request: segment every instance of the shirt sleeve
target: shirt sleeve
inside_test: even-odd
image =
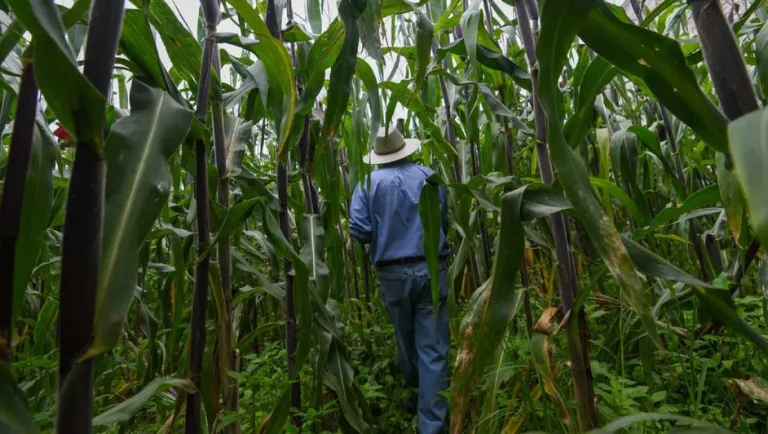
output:
[[[361,188],[362,183],[355,188],[350,207],[350,232],[353,237],[363,243],[370,243],[372,236],[372,229],[368,194],[367,190]]]

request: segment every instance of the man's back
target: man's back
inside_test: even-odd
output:
[[[422,241],[422,225],[418,210],[420,194],[427,178],[434,172],[430,169],[410,162],[400,162],[395,164],[383,166],[373,172],[370,178],[370,186],[364,181],[356,187],[351,206],[350,231],[355,238],[372,244],[372,260],[376,263],[404,258],[423,257],[424,253]],[[447,223],[447,213],[444,193],[441,188],[441,199],[443,211],[443,223]],[[448,255],[445,234],[441,232],[441,255]]]

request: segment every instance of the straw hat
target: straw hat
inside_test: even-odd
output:
[[[377,135],[374,148],[370,153],[363,157],[364,162],[368,164],[379,165],[394,162],[405,158],[416,151],[419,147],[421,143],[418,139],[405,139],[402,135],[396,128],[390,128],[387,134],[386,128],[381,128]]]

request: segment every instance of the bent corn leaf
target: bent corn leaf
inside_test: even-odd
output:
[[[164,378],[157,378],[148,384],[137,394],[123,402],[110,408],[94,418],[92,422],[94,426],[98,426],[109,425],[127,421],[135,415],[154,395],[174,387],[182,389],[188,393],[198,393],[192,381],[186,379]]]
[[[418,208],[423,232],[422,237],[422,241],[430,278],[430,284],[433,303],[433,314],[437,315],[437,311],[440,295],[440,287],[438,275],[438,267],[441,229],[442,225],[442,217],[440,197],[440,180],[435,174],[426,179],[421,191]]]
[[[728,146],[726,130],[727,120],[702,91],[677,42],[659,34],[625,22],[616,17],[602,1],[597,1],[587,15],[582,14],[584,26],[579,26],[578,35],[586,44],[598,54],[631,76],[642,80],[662,105],[694,130],[709,146],[718,151],[725,152]]]
[[[729,124],[728,131],[731,147],[731,154],[735,171],[747,201],[747,205],[749,212],[749,220],[758,239],[763,246],[768,246],[768,197],[765,193],[765,187],[768,183],[768,173],[765,169],[768,165],[768,112],[768,108],[764,108],[739,118]]]
[[[167,201],[171,186],[171,176],[167,160],[178,147],[189,131],[192,119],[192,111],[180,106],[166,93],[135,80],[132,86],[131,99],[132,113],[115,123],[107,140],[106,156],[108,170],[105,192],[105,209],[102,251],[95,319],[95,339],[84,358],[89,358],[102,353],[115,345],[119,337],[134,295],[137,272],[139,265],[139,249]]]
[[[45,98],[47,103],[56,115],[60,123],[76,136],[78,140],[85,141],[93,144],[98,153],[103,153],[103,141],[102,136],[106,100],[79,70],[77,61],[67,41],[63,24],[52,0],[40,0],[33,2],[26,0],[11,0],[9,3],[18,18],[34,37],[34,54],[35,72],[38,85]]]
[[[600,256],[625,293],[631,305],[640,318],[654,344],[660,345],[649,303],[646,299],[642,281],[637,273],[616,229],[611,222],[593,193],[587,169],[579,156],[567,144],[562,128],[557,100],[560,94],[558,83],[568,52],[577,32],[588,25],[583,25],[596,0],[575,0],[564,5],[560,2],[549,0],[544,3],[541,16],[541,31],[537,53],[541,76],[539,87],[541,102],[549,120],[549,141],[551,157],[556,168],[567,197],[573,205],[576,215],[583,224]]]

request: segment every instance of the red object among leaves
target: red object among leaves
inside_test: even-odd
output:
[[[71,138],[72,137],[70,133],[61,124],[57,122],[58,127],[53,133],[55,136],[61,140],[66,140]]]

